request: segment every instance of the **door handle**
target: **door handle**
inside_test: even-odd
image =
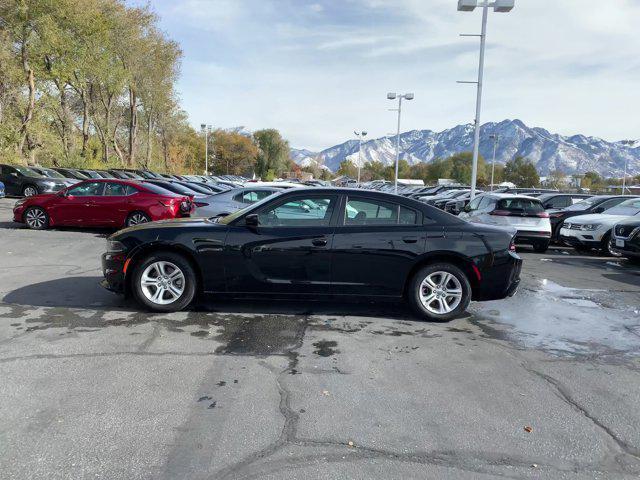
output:
[[[312,245],[320,247],[321,246],[326,246],[327,244],[327,239],[325,238],[317,238],[312,240]]]
[[[417,243],[417,237],[403,237],[403,239],[402,239],[404,243]]]

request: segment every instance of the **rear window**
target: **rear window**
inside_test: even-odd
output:
[[[163,195],[175,195],[175,193],[156,185],[151,183],[145,182],[142,186],[148,191],[156,194]]]
[[[500,199],[496,205],[496,210],[502,210],[519,213],[530,214],[535,214],[544,212],[544,209],[540,201],[532,199],[520,198],[508,198],[506,199]]]

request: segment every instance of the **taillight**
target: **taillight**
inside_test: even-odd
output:
[[[509,246],[509,251],[514,252],[516,252],[516,247],[513,239],[512,239]]]
[[[537,213],[536,216],[542,218],[550,218],[549,214],[546,212],[540,212],[542,213]]]
[[[159,200],[158,203],[165,207],[173,207],[175,203],[175,199],[171,199],[171,200],[165,201]]]

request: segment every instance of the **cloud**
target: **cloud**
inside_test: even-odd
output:
[[[246,125],[255,128],[270,126],[280,129],[293,145],[321,149],[349,138],[354,128],[368,129],[372,138],[394,129],[394,120],[385,97],[387,90],[414,91],[417,97],[403,111],[403,129],[442,129],[472,120],[476,94],[473,86],[455,84],[456,80],[472,80],[477,76],[478,39],[458,37],[460,33],[477,33],[480,28],[480,12],[457,13],[455,0],[329,0],[309,2],[302,0],[159,0],[154,4],[169,35],[180,42],[185,55],[179,87],[186,109],[195,126],[204,120],[221,126]],[[586,3],[582,0],[517,0],[515,9],[509,14],[489,13],[483,113],[483,121],[522,118],[525,122],[567,134],[582,133],[612,139],[639,137],[637,115],[640,110],[640,95],[636,95],[640,62],[637,52],[640,34],[633,20],[640,17],[640,2],[629,0]]]

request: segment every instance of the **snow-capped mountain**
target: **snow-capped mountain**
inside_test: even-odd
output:
[[[604,176],[622,176],[626,160],[628,174],[640,174],[640,140],[629,142],[608,142],[600,138],[582,135],[564,136],[552,133],[542,128],[528,126],[518,119],[496,123],[490,122],[480,126],[480,153],[488,162],[492,158],[494,142],[490,135],[498,135],[496,162],[504,163],[520,155],[532,161],[543,176],[552,171],[560,170],[568,174],[596,171]],[[436,158],[445,158],[453,154],[473,150],[473,126],[467,123],[439,132],[428,130],[416,130],[400,133],[401,158],[412,164],[431,161]],[[292,149],[292,158],[301,165],[314,159],[318,159],[335,172],[343,160],[347,159],[357,163],[358,155],[358,141],[354,139],[316,153],[305,150]],[[362,162],[379,161],[387,165],[394,163],[396,136],[367,140],[362,145]]]

